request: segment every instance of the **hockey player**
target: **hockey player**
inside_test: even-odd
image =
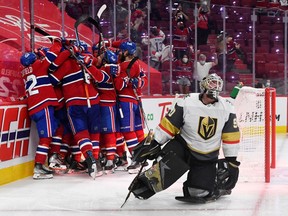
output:
[[[121,63],[120,64],[120,74],[115,79],[115,87],[118,93],[119,103],[123,111],[123,115],[120,119],[120,130],[122,133],[126,142],[129,152],[132,153],[133,148],[140,142],[144,139],[143,122],[144,118],[142,110],[141,100],[139,96],[141,96],[141,89],[145,83],[146,77],[140,66],[139,62],[134,55],[136,51],[136,44],[132,42],[124,42],[119,46],[120,51],[119,54]],[[138,162],[127,167],[129,172],[129,169],[134,170],[139,167]]]
[[[51,83],[50,82],[47,71],[49,66],[48,62],[42,59],[37,59],[35,52],[27,52],[22,55],[20,59],[21,64],[25,67],[22,71],[22,77],[25,83],[26,92],[28,109],[29,115],[32,120],[36,122],[37,129],[39,138],[39,143],[36,151],[34,172],[33,179],[48,179],[53,178],[53,171],[48,168],[44,165],[46,162],[48,154],[50,144],[55,133],[56,128],[54,116],[54,109],[58,104],[58,100],[55,92]]]
[[[85,158],[88,166],[88,173],[94,180],[96,176],[101,176],[103,173],[98,157],[99,151],[100,119],[99,100],[100,100],[98,91],[94,86],[94,82],[106,82],[110,78],[92,65],[92,56],[87,55],[83,56],[82,61],[75,59],[76,56],[72,54],[72,57],[68,58],[54,73],[49,75],[54,86],[61,82],[69,120],[75,140],[79,146],[81,151]]]
[[[201,93],[192,93],[183,98],[179,98],[175,105],[161,121],[155,130],[154,139],[150,145],[136,147],[134,150],[135,155],[134,159],[139,162],[151,159],[158,158],[154,165],[148,170],[141,174],[129,188],[137,198],[147,199],[156,193],[167,188],[183,175],[188,169],[189,171],[186,180],[183,185],[183,191],[184,197],[176,197],[177,200],[191,202],[202,203],[219,198],[222,194],[230,194],[237,182],[239,171],[238,167],[240,164],[237,159],[239,148],[240,132],[236,120],[236,116],[233,105],[226,99],[218,95],[222,91],[223,81],[217,74],[210,74],[203,79],[200,84],[201,88]],[[226,171],[224,177],[217,173],[216,165],[218,161],[218,157],[221,146],[224,154],[225,159],[219,161],[219,170],[226,166]]]
[[[114,77],[118,75],[119,70],[117,54],[109,50],[106,50],[103,55],[102,65],[101,69],[105,71],[110,77],[106,83],[99,83],[97,86],[99,91],[100,97],[100,102],[101,124],[100,147],[105,152],[106,162],[104,169],[106,174],[114,172],[114,164],[116,149],[116,132],[120,130],[118,118],[119,113],[117,109],[116,102],[117,94],[116,96],[116,91],[114,87]]]

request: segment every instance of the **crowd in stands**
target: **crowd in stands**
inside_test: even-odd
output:
[[[229,5],[230,1],[212,1],[214,5],[212,9],[209,1],[198,1],[198,12],[197,23],[195,23],[194,14],[195,5],[184,1],[173,1],[172,16],[172,36],[170,34],[169,23],[170,19],[169,8],[169,1],[163,0],[156,1],[151,0],[150,23],[151,28],[147,30],[148,22],[148,18],[147,1],[139,0],[131,1],[130,36],[128,33],[127,22],[128,24],[128,5],[127,1],[121,0],[116,0],[116,11],[117,19],[116,23],[117,39],[124,39],[131,40],[137,44],[137,56],[147,63],[150,61],[150,66],[158,70],[163,74],[168,74],[170,70],[169,63],[170,59],[172,59],[173,86],[175,86],[173,93],[178,93],[182,92],[181,87],[177,84],[186,82],[178,82],[179,77],[184,76],[177,67],[176,62],[188,56],[188,61],[192,63],[191,77],[185,75],[191,85],[188,90],[193,91],[196,89],[192,84],[196,82],[193,77],[196,61],[194,62],[195,55],[198,59],[200,54],[204,54],[209,62],[215,62],[215,56],[217,56],[218,62],[217,66],[211,68],[211,72],[215,72],[221,76],[224,70],[228,75],[228,81],[237,82],[233,77],[239,77],[239,71],[248,74],[252,74],[252,52],[252,32],[250,16],[252,12],[247,6],[252,6],[257,4],[251,1],[251,5],[239,0],[233,1],[231,7],[227,9],[226,14],[227,12],[225,35],[221,34],[223,30],[223,20],[222,16],[221,5]],[[257,78],[265,79],[271,77],[277,78],[284,74],[283,22],[275,17],[269,17],[265,12],[257,11],[256,51],[256,72]],[[76,19],[83,13],[91,13],[91,1],[71,0],[66,3],[66,12],[72,17]],[[109,21],[111,27],[107,26],[104,36],[111,37],[112,27],[113,22],[110,17],[103,17]],[[98,8],[103,4],[95,0],[95,7]],[[278,65],[269,61],[276,58]],[[59,0],[52,1],[59,6]],[[163,94],[168,93],[163,87]],[[150,42],[147,41],[149,31]],[[253,79],[249,76],[248,83]],[[197,27],[197,34],[195,38],[195,30]],[[263,56],[258,60],[257,55]],[[223,57],[224,50],[227,54]],[[169,43],[172,37],[172,44]],[[197,52],[195,49],[195,44],[197,47]],[[225,63],[222,61],[226,59]],[[222,68],[226,65],[225,69]]]

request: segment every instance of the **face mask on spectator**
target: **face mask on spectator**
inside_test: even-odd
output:
[[[182,60],[183,63],[187,63],[188,62],[188,58],[187,57],[183,57]]]
[[[200,61],[199,61],[201,65],[204,65],[206,61],[202,60]]]

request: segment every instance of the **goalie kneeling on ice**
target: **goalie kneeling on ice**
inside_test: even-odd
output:
[[[156,193],[166,189],[179,179],[185,172],[189,170],[189,166],[173,152],[169,152],[164,154],[163,158],[158,162],[152,165],[153,166],[141,174],[136,180],[134,184],[130,185],[129,190],[134,194],[136,198],[143,199],[148,199]]]

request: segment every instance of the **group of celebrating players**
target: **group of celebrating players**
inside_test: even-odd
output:
[[[131,156],[133,148],[144,139],[144,118],[141,103],[141,90],[147,79],[144,72],[135,56],[136,44],[128,41],[118,43],[117,47],[113,50],[106,47],[104,42],[92,46],[92,53],[88,49],[88,45],[82,41],[69,41],[63,38],[54,38],[51,47],[47,48],[42,47],[26,53],[21,56],[20,61],[24,68],[21,73],[25,84],[26,94],[29,116],[36,123],[39,139],[35,157],[34,179],[51,179],[55,170],[78,171],[86,171],[93,179],[106,173],[113,173],[115,169],[126,170],[132,173],[141,165],[137,162],[133,162],[128,166],[126,150],[127,148]]]

